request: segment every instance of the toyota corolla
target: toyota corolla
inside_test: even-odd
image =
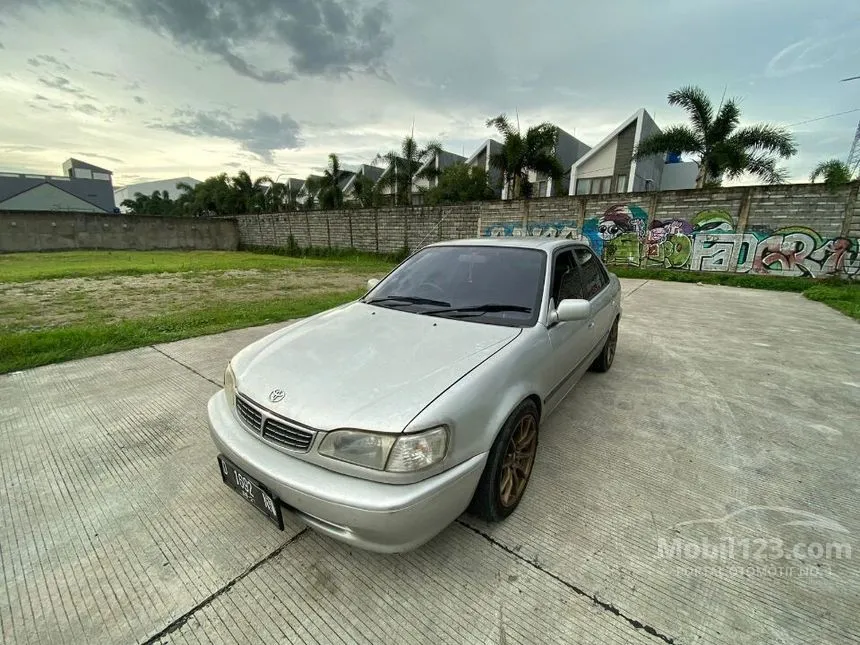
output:
[[[546,238],[488,238],[434,244],[419,250],[380,281],[370,280],[364,297],[282,328],[241,350],[227,365],[223,388],[208,401],[208,416],[222,480],[282,529],[284,513],[291,513],[318,531],[356,546],[382,552],[406,551],[425,543],[466,510],[488,521],[500,521],[512,513],[524,496],[537,454],[540,425],[587,370],[608,371],[615,355],[621,309],[620,285],[586,243]]]

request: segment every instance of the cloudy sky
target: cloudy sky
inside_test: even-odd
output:
[[[338,152],[346,165],[370,161],[379,152],[390,150],[413,126],[419,142],[438,137],[450,151],[468,154],[490,134],[484,121],[500,112],[517,113],[523,125],[548,119],[592,146],[640,106],[648,109],[662,126],[683,120],[683,113],[666,105],[666,93],[682,84],[699,84],[718,100],[723,93],[740,98],[745,122],[769,121],[793,127],[801,152],[787,165],[795,181],[804,179],[813,164],[827,157],[846,157],[860,114],[860,80],[841,84],[839,79],[860,74],[860,4],[854,0],[657,0],[527,0],[97,0],[0,0],[0,171],[58,173],[63,160],[73,155],[115,171],[114,185],[187,175],[201,179],[221,171],[302,177],[324,165],[328,152]],[[850,114],[804,123],[800,122],[851,110]]]

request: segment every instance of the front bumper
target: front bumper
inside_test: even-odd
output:
[[[368,550],[389,553],[411,550],[431,539],[464,511],[472,498],[486,461],[487,453],[478,455],[444,472],[417,483],[401,485],[375,482],[340,474],[285,454],[266,445],[241,426],[230,409],[222,389],[208,401],[208,416],[211,435],[220,452],[237,466],[269,489],[292,512],[311,527],[336,539]]]

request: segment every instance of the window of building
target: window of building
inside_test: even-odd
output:
[[[539,181],[537,185],[537,197],[547,197],[547,181]]]
[[[616,180],[616,192],[626,192],[627,190],[628,176],[625,174],[618,174]]]
[[[579,195],[608,193],[611,192],[612,176],[608,176],[606,177],[599,177],[584,179],[578,179],[576,185],[576,194]]]

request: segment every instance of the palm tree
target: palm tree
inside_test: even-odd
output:
[[[823,177],[825,185],[831,189],[835,189],[854,180],[851,170],[846,163],[837,159],[831,159],[820,163],[814,168],[810,176],[810,180],[813,184],[819,177]],[[856,179],[860,179],[859,175]]]
[[[373,180],[363,174],[359,174],[355,180],[354,187],[354,195],[358,203],[361,208],[371,208],[379,205],[380,197],[378,188]]]
[[[394,204],[403,203],[411,206],[415,180],[425,178],[430,179],[438,174],[434,164],[430,164],[419,173],[419,169],[429,160],[442,152],[442,145],[437,141],[430,141],[423,148],[419,147],[413,136],[409,135],[402,140],[400,150],[377,155],[375,161],[385,160],[388,165],[388,170],[380,180],[380,186],[389,187],[394,195]]]
[[[699,168],[696,180],[696,188],[720,183],[724,177],[733,179],[747,173],[757,176],[766,183],[783,183],[787,176],[786,170],[777,167],[777,159],[787,159],[797,152],[793,136],[783,128],[767,124],[739,127],[740,111],[735,98],[725,101],[714,111],[713,103],[701,88],[688,85],[668,94],[668,104],[682,107],[690,116],[691,124],[671,126],[663,132],[653,134],[640,143],[633,155],[637,160],[654,155],[671,153],[692,155]]]
[[[321,189],[321,183],[322,177],[315,175],[309,175],[305,181],[304,188],[307,194],[307,197],[304,203],[304,208],[307,210],[312,210],[316,205],[316,199],[318,194]]]
[[[264,185],[272,181],[264,175],[253,181],[247,171],[241,170],[231,181],[232,187],[236,194],[239,209],[238,214],[249,213],[258,210],[263,206],[264,194]]]
[[[321,208],[342,208],[344,198],[341,183],[347,173],[341,169],[338,156],[334,153],[330,153],[328,166],[324,172],[320,184],[320,192],[319,199]]]
[[[558,127],[546,122],[529,127],[524,136],[517,125],[516,129],[504,113],[486,122],[487,127],[495,127],[503,138],[503,149],[491,157],[490,162],[491,166],[500,171],[505,186],[508,199],[514,199],[531,196],[531,184],[528,179],[528,172],[532,171],[550,176],[555,184],[559,183],[564,171],[555,155],[555,150],[558,137]]]

